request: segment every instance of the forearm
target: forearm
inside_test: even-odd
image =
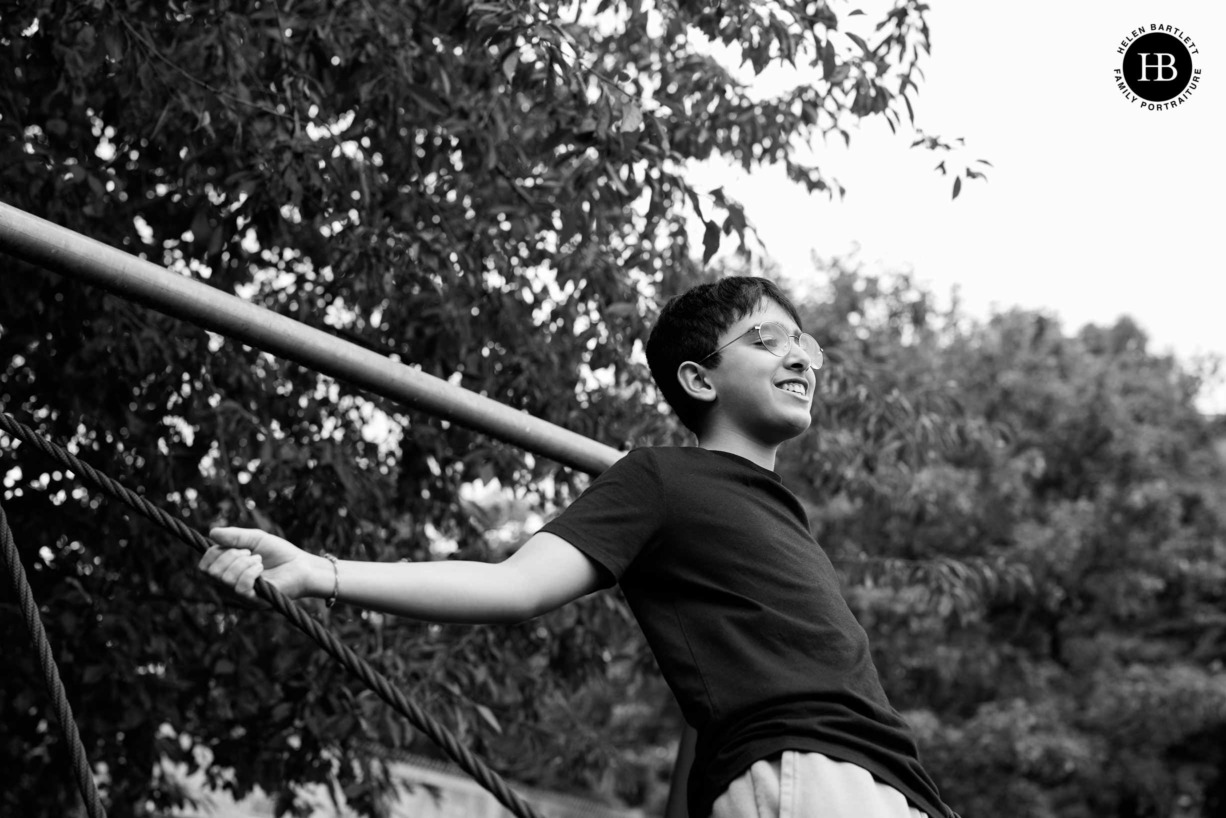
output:
[[[335,585],[339,584],[338,601],[364,608],[425,621],[459,623],[510,623],[530,618],[537,613],[534,598],[514,569],[505,563],[494,564],[470,561],[406,562],[388,563],[341,560],[337,562],[335,575],[332,563],[316,557],[308,594],[322,598],[331,597]]]

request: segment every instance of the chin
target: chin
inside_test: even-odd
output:
[[[807,414],[802,418],[790,419],[786,424],[782,424],[779,428],[781,443],[795,438],[801,435],[808,430],[812,422],[812,417]]]

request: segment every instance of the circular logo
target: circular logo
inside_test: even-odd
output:
[[[1140,98],[1152,102],[1164,102],[1178,97],[1188,85],[1192,76],[1192,58],[1188,48],[1180,39],[1164,32],[1150,32],[1134,40],[1125,52],[1123,62],[1123,77],[1129,88]]]
[[[1193,64],[1200,53],[1198,45],[1188,33],[1173,25],[1162,23],[1151,23],[1129,31],[1118,44],[1117,52],[1123,58],[1114,71],[1116,87],[1129,103],[1139,108],[1151,111],[1164,111],[1176,108],[1187,102],[1197,89],[1202,77],[1202,69]]]

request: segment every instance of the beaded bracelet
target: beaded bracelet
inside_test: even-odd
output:
[[[324,553],[324,557],[332,563],[334,571],[334,587],[331,596],[325,601],[326,608],[332,608],[338,600],[339,594],[339,569],[337,557],[330,553]]]

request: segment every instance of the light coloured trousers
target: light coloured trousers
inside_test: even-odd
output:
[[[914,808],[898,790],[875,779],[869,772],[854,764],[833,760],[819,753],[787,751],[780,756],[759,761],[733,782],[714,804],[711,818],[926,818],[925,814]]]

